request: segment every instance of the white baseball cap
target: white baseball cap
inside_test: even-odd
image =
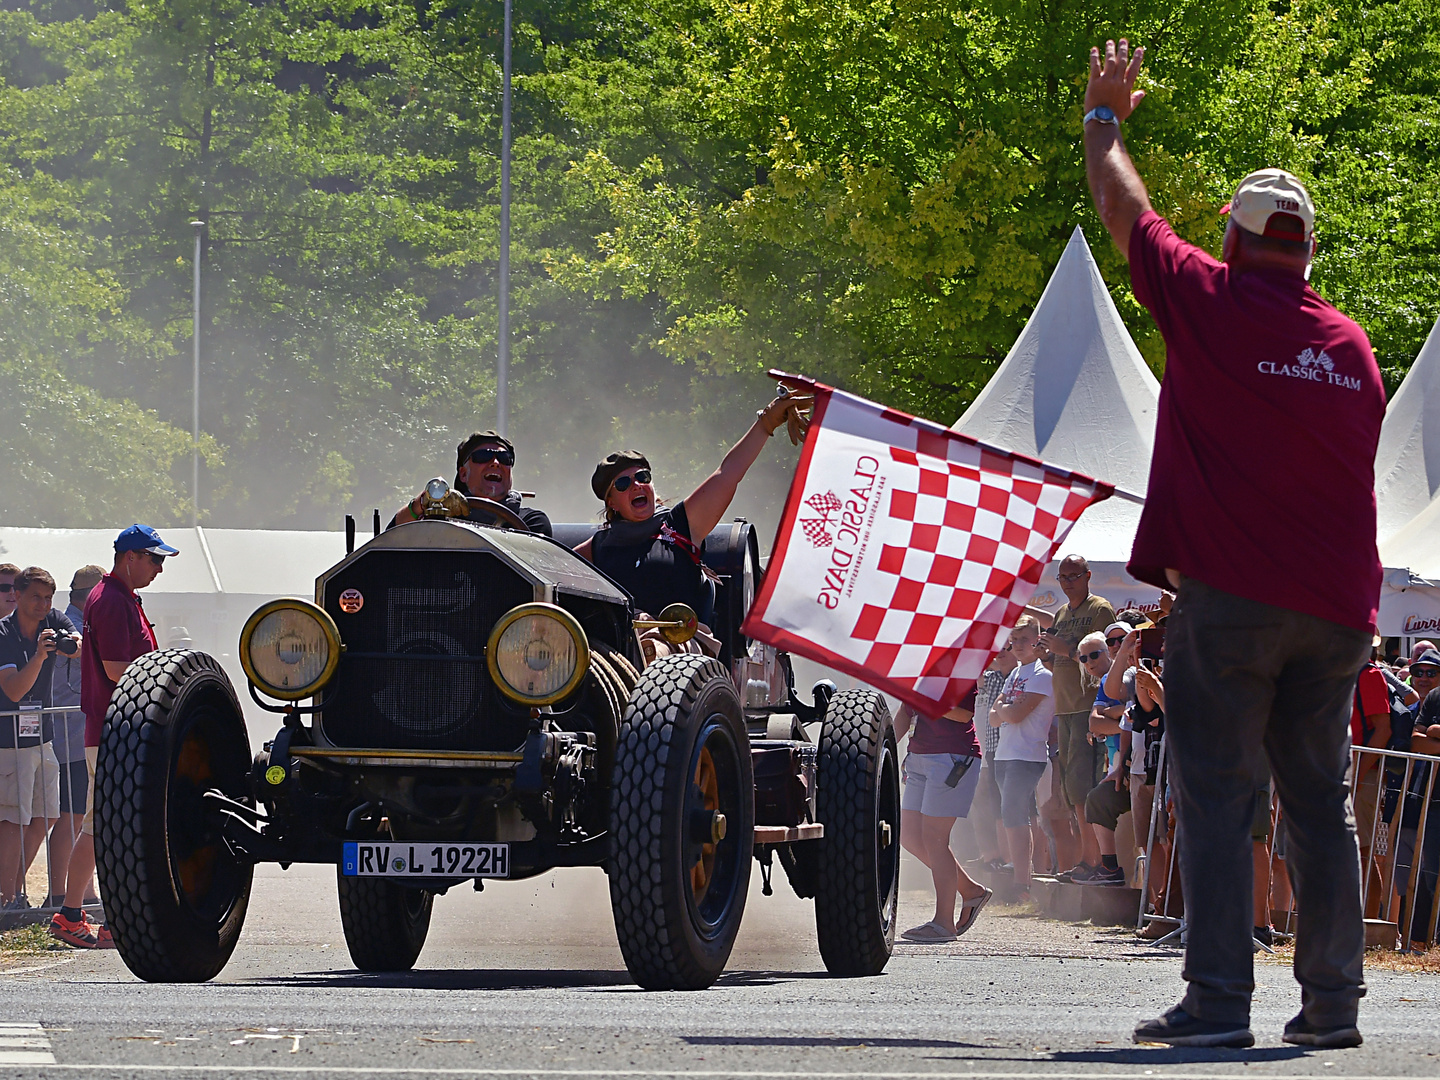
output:
[[[1240,182],[1231,201],[1220,211],[1230,215],[1237,225],[1254,234],[1290,241],[1307,242],[1312,240],[1315,214],[1313,200],[1299,179],[1289,172],[1276,168],[1254,171]]]

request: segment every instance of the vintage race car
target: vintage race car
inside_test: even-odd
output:
[[[754,858],[766,879],[777,859],[799,897],[814,897],[819,948],[829,971],[853,977],[880,973],[892,952],[899,876],[899,783],[893,727],[881,694],[817,684],[808,703],[797,698],[788,656],[744,637],[740,628],[762,574],[754,528],[742,519],[715,529],[705,544],[705,559],[719,577],[711,617],[720,657],[682,653],[644,664],[631,597],[569,547],[590,533],[584,526],[557,526],[557,540],[533,535],[506,506],[462,498],[439,479],[426,486],[425,518],[378,534],[347,556],[317,579],[314,601],[284,598],[257,609],[242,632],[240,651],[252,698],[284,718],[277,734],[254,759],[235,691],[217,661],[202,652],[163,649],[131,664],[113,696],[102,738],[96,777],[95,840],[108,921],[121,957],[136,975],[150,981],[202,981],[221,971],[239,939],[257,861],[335,865],[340,911],[351,959],[365,971],[409,969],[425,943],[434,897],[468,881],[526,878],[557,867],[600,866],[606,869],[618,941],[631,976],[646,988],[704,988],[727,963],[743,912]],[[694,614],[681,606],[649,624],[678,645],[693,633]],[[466,517],[479,506],[496,519],[489,527]]]

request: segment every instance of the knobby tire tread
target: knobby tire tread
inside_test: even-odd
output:
[[[876,825],[880,759],[890,725],[889,710],[880,694],[863,688],[838,692],[828,707],[819,743],[817,767],[817,816],[826,828],[819,853],[816,911],[818,945],[828,971],[836,975],[854,977],[874,975],[882,971],[893,951],[894,919],[887,928],[876,903],[878,884]]]

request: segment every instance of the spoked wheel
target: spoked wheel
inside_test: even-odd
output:
[[[817,778],[817,811],[826,832],[818,847],[819,877],[816,904],[818,944],[827,969],[835,975],[860,976],[880,974],[893,951],[899,887],[900,855],[900,790],[896,743],[885,698],[872,690],[856,689],[838,693],[828,707],[819,742]]]
[[[649,989],[699,989],[713,984],[727,962],[743,912],[749,879],[754,817],[750,754],[740,703],[725,667],[713,659],[687,654],[661,658],[644,670],[622,724],[615,764],[611,811],[614,852],[609,883],[617,934],[628,969],[639,984]]]
[[[198,982],[211,978],[224,967],[238,939],[248,903],[253,864],[236,856],[221,835],[222,818],[205,806],[204,793],[215,788],[234,801],[249,804],[249,744],[243,719],[230,682],[216,661],[204,653],[168,649],[142,657],[130,666],[114,693],[103,730],[97,766],[94,815],[97,869],[107,908],[107,921],[122,959],[134,974],[148,981]]]

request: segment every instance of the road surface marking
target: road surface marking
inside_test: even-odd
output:
[[[0,1065],[54,1065],[55,1060],[50,1043],[41,1024],[31,1023],[0,1022]]]
[[[58,960],[25,968],[13,969],[0,969],[0,975],[10,976],[45,970],[73,962],[77,957],[71,956]]]
[[[1148,1075],[1163,1080],[1253,1080],[1270,1074],[1284,1080],[1332,1080],[1334,1074],[1271,1074],[1252,1071],[1233,1073],[1173,1071],[1160,1064],[1153,1070],[1069,1071],[1036,1070],[927,1072],[869,1071],[865,1070],[843,1071],[690,1070],[582,1069],[498,1069],[481,1065],[472,1068],[353,1066],[281,1066],[225,1064],[205,1065],[65,1063],[53,1066],[46,1075],[60,1071],[144,1073],[222,1073],[240,1075],[268,1075],[324,1074],[370,1076],[411,1076],[605,1078],[676,1078],[680,1080],[724,1078],[743,1080],[1141,1080]],[[1395,1080],[1394,1075],[1348,1076],[1345,1080]]]

